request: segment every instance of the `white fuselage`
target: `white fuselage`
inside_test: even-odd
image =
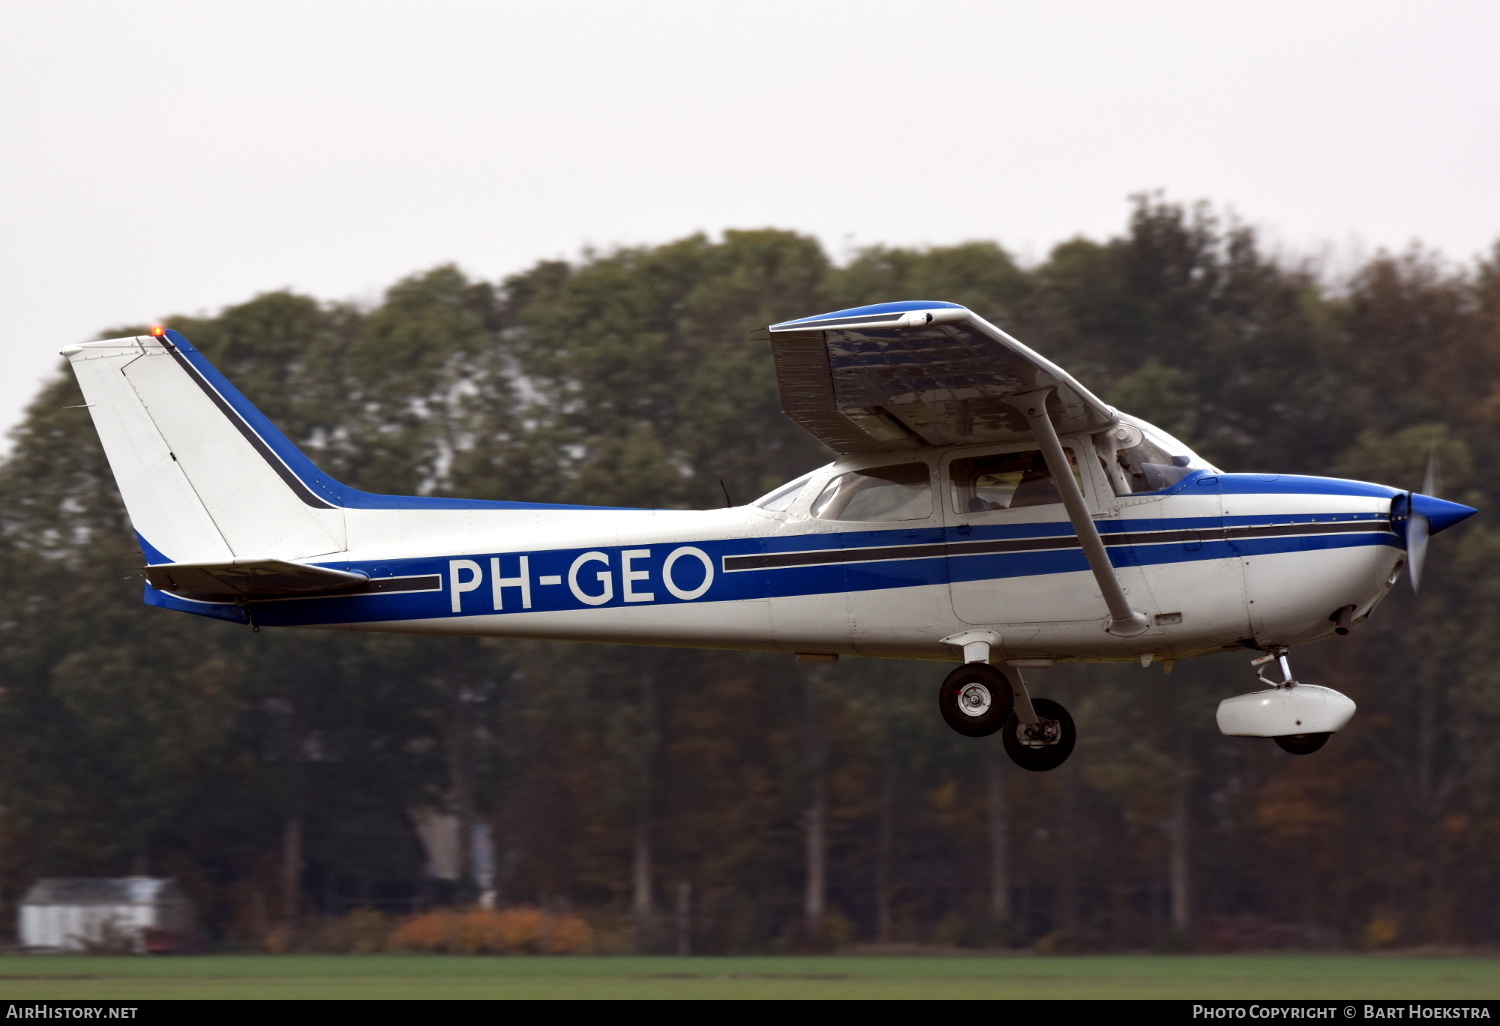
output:
[[[348,553],[312,562],[359,571],[412,590],[254,603],[257,622],[275,625],[951,660],[955,651],[940,639],[978,626],[994,630],[1005,657],[1028,659],[1174,658],[1240,646],[1301,644],[1332,634],[1336,610],[1353,605],[1353,619],[1364,618],[1394,583],[1405,554],[1389,519],[1393,489],[1334,479],[1222,474],[1203,468],[1158,493],[1115,496],[1101,468],[1085,460],[1081,483],[1130,603],[1150,620],[1147,632],[1125,639],[1107,633],[1108,612],[1060,504],[959,513],[946,485],[948,464],[978,450],[915,451],[900,458],[929,464],[937,492],[929,517],[885,524],[818,519],[808,511],[824,482],[847,470],[893,461],[890,455],[842,460],[815,473],[783,513],[750,506],[711,511],[539,509],[519,510],[343,510]],[[1064,439],[1085,452],[1087,439]]]

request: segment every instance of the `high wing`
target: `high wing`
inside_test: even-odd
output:
[[[145,568],[146,577],[154,588],[187,598],[208,601],[306,596],[347,590],[364,585],[370,580],[365,574],[271,559],[217,563],[175,563],[151,565]]]
[[[1093,433],[1116,423],[1117,413],[1063,370],[964,307],[946,302],[906,301],[848,309],[776,324],[765,331],[773,352],[784,413],[838,454],[878,453],[932,446],[964,445],[1032,438],[1025,416],[1004,400],[1014,395],[1052,386],[1047,408],[1059,433]]]

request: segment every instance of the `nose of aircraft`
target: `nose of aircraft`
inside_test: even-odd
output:
[[[1478,512],[1475,508],[1415,492],[1411,492],[1411,514],[1424,516],[1430,525],[1430,533],[1435,534],[1464,520]]]

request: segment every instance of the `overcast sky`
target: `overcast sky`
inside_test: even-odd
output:
[[[1109,3],[897,2],[441,2],[68,3],[0,0],[0,310],[4,317],[0,428],[13,424],[61,348],[111,326],[214,310],[284,286],[325,298],[373,300],[395,279],[445,261],[494,279],[544,258],[576,256],[582,247],[661,242],[698,230],[774,226],[817,234],[836,258],[871,242],[918,245],[994,238],[1029,260],[1077,233],[1101,239],[1122,229],[1130,193],[1161,188],[1173,200],[1207,199],[1266,229],[1287,253],[1329,253],[1335,265],[1418,240],[1456,260],[1470,260],[1500,239],[1500,2]]]

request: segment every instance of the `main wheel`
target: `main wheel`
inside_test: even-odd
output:
[[[1001,670],[985,663],[969,663],[952,670],[940,687],[938,697],[940,711],[946,723],[957,732],[972,737],[983,737],[994,733],[1004,725],[1012,710],[1014,699],[1010,682]]]
[[[1304,734],[1277,736],[1272,739],[1286,752],[1296,755],[1305,755],[1318,751],[1326,742],[1332,734],[1325,732]]]
[[[1057,702],[1045,699],[1032,699],[1032,705],[1039,722],[1030,726],[1021,724],[1014,712],[1008,718],[1002,737],[1005,752],[1019,767],[1030,771],[1041,772],[1055,769],[1068,759],[1076,743],[1077,732],[1073,721],[1066,709]]]

